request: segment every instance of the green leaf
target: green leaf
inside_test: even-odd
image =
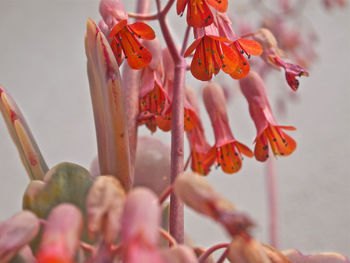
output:
[[[70,203],[75,205],[80,208],[84,213],[85,209],[85,199],[88,191],[93,183],[93,179],[85,168],[75,164],[69,163],[61,163],[50,169],[44,178],[44,182],[33,180],[27,188],[23,198],[23,209],[27,209],[33,211],[38,216],[42,218],[46,218],[50,212],[52,208],[61,203]]]
[[[43,182],[35,180],[30,182],[23,196],[23,209],[27,209],[35,213],[38,217],[46,219],[53,208],[59,204],[64,203],[71,203],[78,207],[85,216],[85,201],[89,190],[93,183],[93,179],[85,168],[72,163],[61,163],[49,170],[46,174]],[[41,235],[39,235],[31,245],[34,252],[37,250]],[[89,241],[86,228],[86,221],[82,240]]]

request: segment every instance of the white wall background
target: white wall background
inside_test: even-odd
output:
[[[279,119],[281,124],[295,125],[299,130],[290,134],[298,141],[298,148],[290,158],[281,158],[277,161],[279,193],[281,248],[297,248],[307,253],[319,251],[336,251],[350,256],[350,138],[349,114],[350,110],[350,74],[349,70],[350,52],[350,15],[349,8],[326,13],[316,0],[305,11],[319,33],[320,41],[317,47],[319,59],[310,72],[312,76],[301,79],[300,101],[290,106],[287,119]],[[50,167],[65,160],[75,162],[88,168],[96,153],[95,137],[86,70],[86,61],[83,43],[86,19],[91,16],[96,22],[99,18],[97,0],[59,0],[43,1],[0,0],[0,81],[15,99],[22,110]],[[218,170],[209,176],[211,183],[240,208],[250,214],[258,224],[254,232],[262,241],[267,241],[267,211],[264,175],[264,165],[246,158],[241,173],[233,175],[225,175]],[[5,126],[4,122],[0,119],[0,221],[21,209],[21,197],[28,182],[28,178]],[[186,213],[186,232],[199,245],[206,247],[215,242],[229,240],[223,231],[210,221],[190,211]],[[236,96],[229,108],[230,118],[235,136],[250,146],[255,136],[255,129],[249,117],[247,105],[242,96]],[[287,89],[282,74],[275,72],[277,80],[270,88],[274,96],[282,89]],[[182,26],[185,22],[184,18],[172,16],[171,23]],[[206,117],[207,136],[210,141],[214,141],[209,122]],[[170,140],[168,134],[155,133],[164,140]],[[199,90],[200,82],[191,80],[193,87]],[[181,28],[177,39],[182,40],[183,32]],[[141,133],[150,134],[144,128]]]

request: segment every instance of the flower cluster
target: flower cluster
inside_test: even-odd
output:
[[[0,224],[0,262],[68,263],[117,262],[173,263],[184,262],[194,263],[213,262],[212,253],[222,247],[225,251],[217,261],[260,263],[303,263],[330,262],[349,263],[348,259],[338,254],[317,254],[306,256],[295,250],[282,252],[255,239],[250,231],[256,223],[224,197],[215,191],[202,175],[207,175],[215,164],[225,173],[232,174],[241,170],[243,155],[264,163],[271,153],[275,156],[288,156],[296,150],[296,142],[284,130],[295,130],[294,126],[282,126],[278,124],[267,96],[264,79],[268,67],[284,70],[287,83],[294,92],[299,88],[299,81],[295,77],[308,76],[307,65],[299,50],[303,42],[295,31],[289,29],[276,18],[266,20],[263,28],[237,35],[228,14],[228,0],[176,0],[177,15],[182,15],[187,7],[188,28],[180,52],[172,37],[165,17],[175,1],[171,0],[162,9],[161,0],[157,0],[157,14],[149,15],[148,0],[139,0],[137,14],[127,13],[121,0],[100,0],[101,21],[97,24],[88,18],[85,40],[87,67],[96,131],[98,154],[89,171],[77,164],[61,163],[49,169],[17,105],[5,89],[0,86],[0,109],[30,179],[23,196],[23,210]],[[224,89],[217,83],[211,81],[221,70],[239,82],[241,92],[247,101],[250,115],[257,130],[254,151],[236,139],[231,128]],[[183,204],[220,225],[228,234],[229,242],[205,249],[184,243]],[[154,138],[137,137],[138,126],[144,124],[153,133],[159,130],[172,132],[171,148]],[[198,97],[202,99],[213,129],[215,143],[210,144],[205,135],[206,131],[201,118]],[[187,69],[197,80],[210,81],[202,86],[201,96],[184,82]],[[158,19],[166,43],[165,47],[145,20]],[[186,131],[190,152],[187,164],[183,165],[183,136]],[[291,0],[277,0],[285,15],[293,13]],[[289,51],[300,65],[284,61]],[[325,1],[324,6],[343,5],[344,1]],[[187,48],[190,28],[193,28],[194,42]],[[193,173],[184,173],[190,162]],[[262,58],[250,62],[251,55]],[[191,65],[185,60],[193,55]],[[130,17],[138,19],[133,23],[129,22]],[[164,202],[170,195],[170,204]],[[122,77],[119,70],[123,63]]]

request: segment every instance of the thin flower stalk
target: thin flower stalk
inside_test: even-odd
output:
[[[167,44],[175,65],[174,74],[172,106],[172,113],[174,117],[172,119],[171,142],[171,185],[179,175],[183,172],[184,164],[184,131],[183,127],[184,123],[184,86],[185,80],[186,64],[183,57],[182,57],[177,49],[172,37],[164,14],[161,14],[159,18],[159,22],[164,39]],[[170,234],[176,239],[178,243],[184,243],[184,204],[173,194],[171,194],[170,201]],[[157,9],[159,13],[161,9],[160,0],[157,0]]]

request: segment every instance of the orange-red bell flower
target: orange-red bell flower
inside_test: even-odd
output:
[[[151,40],[155,38],[155,34],[152,28],[146,24],[142,22],[137,22],[132,24],[128,24],[128,22],[125,18],[115,25],[111,31],[109,36],[112,40],[111,41],[111,46],[119,66],[123,60],[123,52],[131,68],[136,69],[141,69],[147,66],[152,60],[152,56],[150,52],[140,43],[139,39]]]
[[[216,31],[212,26],[206,28],[203,30],[195,30],[196,39],[186,51],[184,57],[188,56],[195,50],[194,56],[191,63],[191,72],[194,77],[198,79],[203,81],[207,81],[211,79],[213,75],[218,74],[221,68],[226,74],[231,74],[233,73],[238,62],[238,58],[234,50],[225,44],[231,42],[228,38],[219,37],[215,35]]]
[[[245,53],[249,59],[251,55],[256,56],[260,56],[263,50],[261,45],[257,41],[242,38],[238,38],[238,37],[233,30],[231,26],[231,21],[226,13],[218,13],[216,25],[220,36],[228,39],[232,41],[230,46],[233,50],[237,58],[237,62],[234,68],[234,72],[229,75],[235,79],[239,79],[244,77],[248,74],[250,69],[250,65],[248,61],[244,56]]]
[[[215,145],[216,149],[216,158],[218,163],[221,167],[224,172],[229,173],[233,173],[237,172],[241,169],[242,163],[242,154],[248,157],[252,157],[254,156],[252,152],[248,147],[237,141],[234,137],[230,128],[229,123],[228,117],[226,109],[226,103],[224,95],[222,88],[218,85],[214,83],[211,83],[204,87],[203,92],[203,99],[213,127],[216,141]]]
[[[245,53],[249,59],[251,55],[256,56],[257,56],[261,55],[263,50],[262,49],[261,45],[257,42],[256,41],[242,38],[239,38],[231,44],[231,46],[234,51],[239,59],[237,64],[233,73],[230,74],[231,77],[235,79],[240,79],[244,77],[249,73],[250,69],[250,65],[248,61],[244,56]]]
[[[228,5],[228,0],[177,0],[177,14],[182,15],[187,5],[187,21],[188,25],[196,28],[205,27],[213,23],[214,19],[213,20],[213,15],[208,5],[210,5],[220,12],[226,12]]]
[[[184,102],[184,130],[187,131],[192,130],[197,124],[198,118],[197,114],[195,110],[185,97]],[[171,129],[172,109],[172,105],[171,100],[170,102],[164,113],[156,119],[157,125],[161,130],[166,131],[170,131]],[[172,89],[173,83],[171,80],[167,80],[166,83],[167,88],[165,89],[167,90],[170,97],[172,97]]]
[[[198,117],[196,126],[192,129],[186,132],[190,147],[191,155],[191,169],[195,172],[204,175],[208,174],[211,166],[215,163],[216,158],[215,151],[215,147],[211,147],[207,141],[205,137],[203,126],[201,121],[199,117],[199,108],[197,100],[193,90],[186,86],[186,97],[189,103],[192,105],[196,112]]]
[[[240,85],[242,92],[248,101],[250,114],[255,124],[257,131],[257,136],[255,140],[256,143],[254,151],[255,158],[259,161],[265,161],[269,156],[269,143],[271,147],[274,155],[283,156],[291,155],[296,148],[296,142],[292,138],[282,131],[283,129],[288,130],[295,130],[295,128],[291,126],[279,126],[276,121],[274,116],[273,116],[271,108],[266,96],[263,80],[261,78],[256,72],[251,72],[247,77],[240,80]]]

